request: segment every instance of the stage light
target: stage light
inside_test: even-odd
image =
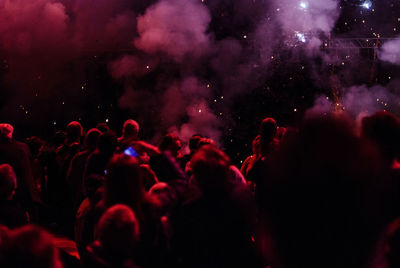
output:
[[[299,8],[306,9],[308,8],[308,3],[306,2],[300,2],[299,6],[301,7]]]
[[[364,2],[363,2],[361,6],[366,9],[370,9],[372,6],[372,2],[368,0]]]
[[[304,34],[297,32],[296,35],[299,41],[305,43],[306,43],[307,40]]]

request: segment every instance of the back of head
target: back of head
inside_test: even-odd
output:
[[[17,188],[17,183],[16,176],[12,168],[9,164],[1,164],[0,167],[0,201],[6,200],[10,200],[15,192],[16,186]]]
[[[2,123],[1,125],[0,123],[0,139],[12,139],[14,130],[12,125],[6,123]]]
[[[203,136],[198,134],[195,134],[190,138],[189,143],[189,148],[192,153],[198,148],[198,144],[199,140],[203,138]]]
[[[275,138],[277,130],[277,125],[276,121],[272,118],[265,118],[262,122],[260,126],[260,132],[259,130],[260,137],[262,142],[268,142],[272,141],[273,138]]]
[[[93,199],[96,192],[104,183],[104,177],[97,174],[90,174],[89,176],[84,178],[84,187],[86,195],[91,199]]]
[[[168,133],[163,137],[161,142],[159,146],[160,151],[164,152],[165,151],[169,151],[172,155],[176,157],[178,154],[181,148],[181,141],[178,136],[172,133]]]
[[[131,256],[136,245],[140,238],[139,225],[137,218],[131,208],[125,205],[118,204],[111,207],[103,214],[98,223],[96,231],[96,238],[100,243],[104,250],[110,255],[126,257],[124,256]]]
[[[113,131],[109,131],[100,135],[97,146],[100,152],[107,154],[113,154],[115,151],[117,147],[117,139],[116,135]]]
[[[66,137],[66,133],[63,131],[60,130],[56,132],[53,137],[52,141],[53,145],[57,147],[63,144],[64,144]]]
[[[101,134],[100,130],[99,130],[96,128],[91,128],[87,133],[85,137],[85,144],[89,150],[93,150],[96,148],[98,140]]]
[[[14,267],[51,268],[61,268],[62,264],[59,259],[59,255],[54,243],[54,238],[47,231],[35,226],[28,225],[9,232],[3,244],[2,249],[3,256],[1,262],[1,267],[7,267],[11,268]]]
[[[96,125],[96,129],[97,129],[102,133],[103,133],[107,132],[111,130],[109,126],[105,123],[99,123]]]
[[[211,145],[215,146],[215,144],[214,140],[213,140],[209,138],[200,138],[197,143],[197,148],[196,148],[197,150],[201,148],[202,146]]]
[[[193,156],[191,160],[191,165],[194,176],[198,183],[200,187],[203,191],[211,191],[220,189],[224,189],[227,183],[228,173],[229,175],[230,160],[228,156],[223,152],[214,146],[212,145],[205,145],[200,148]]]
[[[140,175],[139,163],[136,158],[123,154],[115,154],[110,161],[107,168],[107,174],[105,180],[105,201],[107,206],[109,206],[120,203],[134,207],[140,205],[144,195],[144,187]]]
[[[83,134],[83,129],[82,125],[78,122],[76,121],[72,121],[67,125],[66,130],[68,142],[75,142],[79,141]]]
[[[381,214],[383,210],[381,184],[384,184],[385,174],[374,149],[357,137],[353,128],[354,123],[343,115],[329,115],[322,118],[313,118],[305,122],[300,129],[298,135],[289,143],[285,144],[280,153],[269,165],[270,173],[264,177],[265,185],[258,191],[267,223],[268,238],[273,241],[268,248],[275,250],[270,252],[270,259],[277,258],[274,262],[276,267],[300,267],[305,264],[314,267],[365,267],[384,219]]]
[[[157,199],[163,214],[167,212],[171,207],[176,200],[177,200],[177,196],[174,190],[167,183],[163,182],[160,182],[155,184],[150,188],[149,193],[151,196]]]
[[[400,120],[394,115],[388,112],[382,111],[378,112],[371,116],[363,118],[362,123],[362,135],[366,138],[370,140],[377,145],[382,152],[388,159],[392,161],[400,155]]]
[[[34,136],[27,138],[25,141],[26,143],[29,147],[30,151],[33,156],[37,156],[40,150],[44,143],[40,138],[36,136]]]
[[[127,119],[129,120],[126,120],[123,126],[123,131],[122,129],[123,137],[126,138],[137,138],[139,133],[139,125],[136,121],[132,119]]]

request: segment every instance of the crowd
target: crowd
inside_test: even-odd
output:
[[[140,139],[139,124],[131,119],[124,123],[120,137],[105,124],[100,124],[86,132],[78,121],[69,123],[64,131],[57,132],[51,140],[45,141],[35,136],[20,142],[13,139],[13,125],[0,123],[0,267],[113,267],[124,268],[143,267],[268,267],[277,268],[310,267],[334,267],[391,268],[400,267],[400,136],[400,119],[387,112],[379,112],[356,122],[341,112],[307,118],[296,127],[279,127],[273,118],[264,119],[252,144],[252,153],[239,169],[230,162],[230,158],[210,139],[199,134],[193,135],[188,142],[189,152],[183,155],[181,138],[171,133],[165,134],[157,147]]]

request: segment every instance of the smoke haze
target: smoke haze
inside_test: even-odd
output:
[[[312,90],[319,89],[327,91],[333,88],[338,90],[337,101],[349,112],[355,116],[395,106],[393,100],[397,100],[396,83],[389,84],[371,79],[373,72],[360,70],[370,65],[363,63],[363,55],[352,55],[344,50],[335,51],[326,49],[327,40],[338,31],[338,23],[343,21],[343,2],[336,0],[236,0],[201,1],[197,0],[157,0],[140,1],[120,0],[0,0],[0,55],[3,60],[2,81],[5,86],[1,93],[9,99],[3,104],[8,114],[21,103],[33,103],[35,98],[43,98],[43,103],[64,103],[62,96],[69,96],[74,103],[74,114],[82,114],[87,102],[95,104],[97,95],[96,86],[112,80],[102,87],[107,88],[106,96],[117,96],[119,108],[128,111],[131,116],[154,127],[153,135],[173,131],[186,138],[197,132],[220,141],[222,133],[233,121],[232,108],[243,97],[257,89],[269,88],[268,83],[294,71],[313,81]],[[380,60],[393,64],[400,64],[399,40],[384,42],[378,54]],[[316,100],[316,104],[310,111],[324,112],[336,105],[329,94]],[[286,82],[270,92],[274,97],[290,95]],[[94,66],[99,62],[105,66],[105,72],[96,73]],[[52,116],[44,106],[39,109],[46,116]],[[360,16],[360,6],[352,6],[356,15]],[[95,74],[95,82],[85,79],[90,74]],[[375,13],[384,14],[384,10],[378,8]],[[348,34],[362,32],[358,30],[350,30]],[[380,29],[389,24],[379,23]],[[353,86],[367,83],[367,86]],[[295,83],[292,90],[296,94]]]

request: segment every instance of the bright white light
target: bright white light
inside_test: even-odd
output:
[[[304,42],[302,43],[306,43],[307,40],[306,39],[305,35],[301,33],[297,32],[296,35],[299,41]]]
[[[308,8],[308,3],[304,2],[300,2],[299,6],[301,7],[299,8],[306,9]]]
[[[372,2],[368,0],[366,1],[361,5],[363,8],[370,9],[372,6]]]

